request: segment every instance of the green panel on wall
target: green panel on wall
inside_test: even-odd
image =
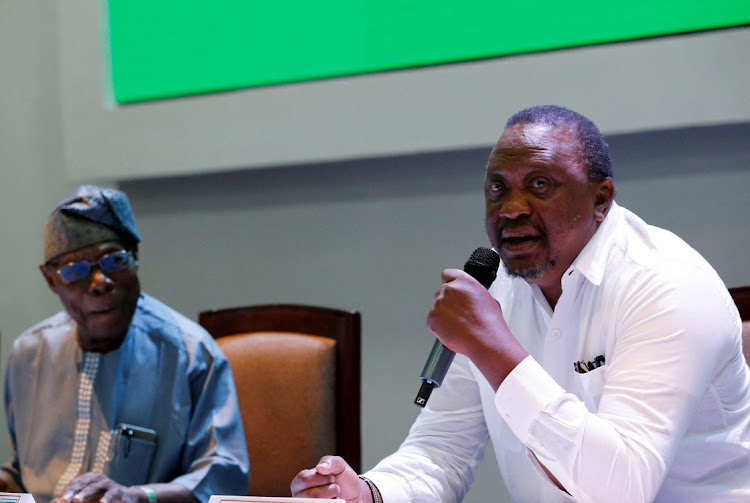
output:
[[[580,0],[576,1],[542,0],[532,2],[497,0],[294,0],[275,2],[242,0],[104,0],[105,28],[112,97],[120,104],[198,94],[472,60],[750,24],[750,0]]]

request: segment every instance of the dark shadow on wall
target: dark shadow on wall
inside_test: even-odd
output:
[[[126,181],[120,184],[138,210],[152,213],[266,207],[277,205],[300,205],[308,203],[354,201],[364,199],[383,199],[472,192],[481,193],[485,165],[492,145],[480,148],[290,166],[229,171],[222,173]],[[746,170],[750,164],[750,123],[609,135],[608,139],[614,160],[616,181],[706,173],[715,170]]]
[[[183,210],[214,210],[328,202],[332,203],[358,200],[399,198],[429,194],[453,193],[469,191],[481,193],[485,166],[490,147],[466,150],[322,163],[231,171],[204,175],[162,178],[124,182],[119,185],[131,197],[131,202],[141,210],[152,212]]]
[[[615,179],[629,180],[662,177],[671,174],[679,176],[694,174],[703,174],[719,169],[723,171],[746,171],[750,165],[750,122],[706,127],[684,128],[616,135],[608,137],[615,168]]]

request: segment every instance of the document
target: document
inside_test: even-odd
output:
[[[0,492],[0,503],[36,503],[32,495],[28,493],[12,493]]]
[[[339,499],[319,499],[303,498],[281,497],[269,497],[247,496],[227,496],[215,495],[210,497],[209,503],[342,503],[343,500]]]

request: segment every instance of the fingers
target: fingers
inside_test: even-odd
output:
[[[484,289],[477,280],[463,270],[457,269],[444,269],[441,274],[442,283],[435,292],[435,298],[436,300],[444,296],[452,290],[456,290],[457,292],[470,291],[476,288]]]
[[[97,503],[106,493],[110,493],[116,489],[123,489],[105,475],[91,473],[87,473],[72,480],[66,487],[55,501],[59,503]],[[114,494],[110,494],[110,499],[104,501],[115,501]]]
[[[339,492],[338,487],[335,483],[335,476],[331,475],[321,474],[314,468],[312,469],[302,470],[292,481],[290,487],[293,497],[324,498],[335,498]]]
[[[331,455],[322,457],[315,469],[318,473],[330,475],[338,475],[344,472],[349,466],[344,459],[338,456],[329,456]]]
[[[446,283],[455,280],[462,275],[467,273],[458,269],[453,268],[449,268],[442,271],[441,276],[443,283]]]
[[[294,491],[294,486],[292,486],[292,496],[295,498],[327,499],[337,499],[340,494],[340,487],[334,483],[321,486],[316,486],[303,489],[298,491]]]
[[[73,498],[78,495],[79,491],[86,487],[93,478],[91,473],[87,473],[77,477],[72,480],[68,484],[58,496],[55,501],[59,503],[68,503],[72,502]]]
[[[133,501],[132,493],[131,491],[131,496],[128,500],[127,496],[129,491],[127,487],[116,484],[113,484],[107,491],[99,500],[100,503],[118,503],[128,501]]]
[[[314,468],[301,471],[293,480],[290,487],[293,497],[321,498],[326,498],[333,499],[339,497],[341,489],[337,481],[338,476],[351,469],[347,463],[341,457],[335,456],[324,456]]]

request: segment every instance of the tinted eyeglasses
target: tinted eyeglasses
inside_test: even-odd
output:
[[[59,267],[56,272],[62,281],[67,284],[79,281],[88,278],[93,271],[95,267],[106,273],[113,273],[122,271],[128,268],[133,262],[133,257],[131,251],[127,250],[120,250],[102,256],[97,261],[93,262],[82,261],[66,263]]]

